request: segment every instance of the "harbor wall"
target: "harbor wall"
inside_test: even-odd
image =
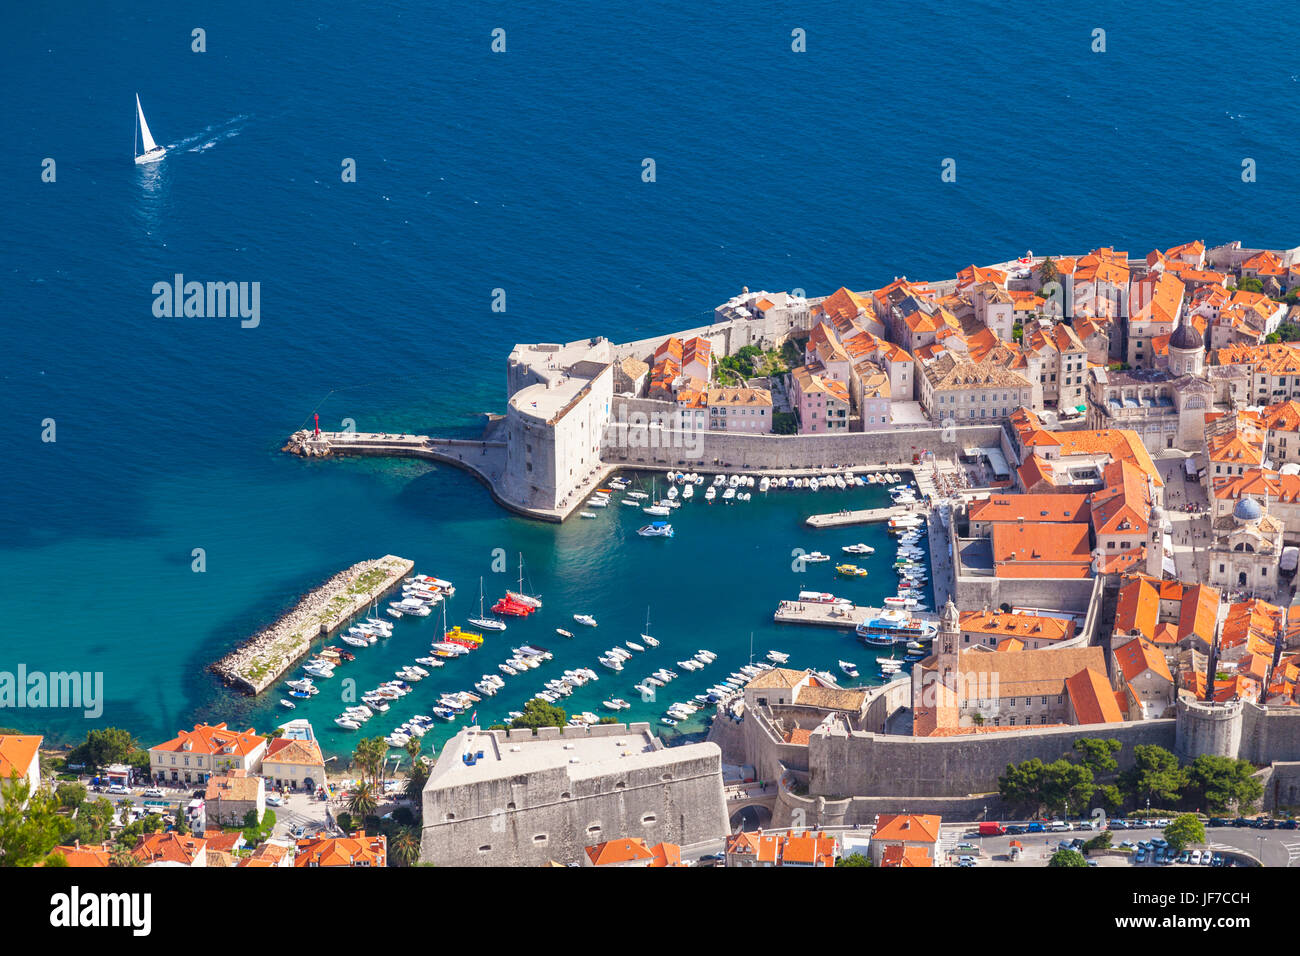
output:
[[[706,471],[728,469],[751,471],[865,466],[911,461],[913,456],[930,450],[940,457],[952,457],[968,446],[993,446],[1001,444],[1002,429],[997,425],[899,427],[868,432],[850,432],[841,434],[777,435],[746,434],[715,431],[692,432],[627,425],[612,439],[608,430],[601,457],[607,463],[669,467],[688,467]],[[626,414],[647,411],[644,400],[615,398],[613,421],[630,421]],[[619,401],[628,402],[624,418],[618,418]]]
[[[1155,720],[1130,723],[1012,730],[947,737],[906,737],[847,731],[839,726],[813,733],[808,747],[809,795],[843,797],[861,794],[886,797],[953,797],[998,791],[997,781],[1008,765],[1036,757],[1048,763],[1071,751],[1076,739],[1098,737],[1119,739],[1124,747],[1118,758],[1122,767],[1131,762],[1134,745],[1153,744],[1174,750],[1175,720]]]
[[[898,813],[935,814],[947,820],[970,821],[984,819],[996,820],[1009,816],[1009,809],[997,793],[947,797],[925,797],[857,796],[840,799],[796,794],[790,789],[788,780],[782,778],[774,804],[771,827],[776,828],[874,826],[877,815]]]
[[[397,587],[405,576],[412,572],[414,561],[387,554],[384,558],[359,562],[304,595],[293,608],[209,668],[227,684],[251,695],[257,695],[274,684],[292,666],[309,652],[315,639],[331,635]]]
[[[1001,578],[990,576],[964,574],[958,576],[955,603],[962,608],[973,609],[985,606],[995,608],[1005,604],[1013,606],[1041,607],[1086,614],[1091,607],[1098,578],[1067,579],[1047,578]]]

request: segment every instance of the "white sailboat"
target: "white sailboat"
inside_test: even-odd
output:
[[[498,631],[503,631],[508,627],[505,623],[492,619],[486,619],[484,612],[484,603],[483,580],[480,576],[480,618],[469,618],[469,623],[473,625],[484,629]]]
[[[152,136],[144,116],[137,92],[136,96],[137,110],[137,127],[143,147],[143,152],[134,154],[134,162],[141,165],[161,160],[166,154],[165,148],[157,145]],[[135,144],[133,139],[133,151],[135,148]]]

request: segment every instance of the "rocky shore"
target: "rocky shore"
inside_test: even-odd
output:
[[[305,594],[293,609],[209,668],[227,684],[249,694],[258,694],[276,682],[285,671],[310,651],[312,642],[316,637],[327,637],[397,585],[413,570],[414,562],[392,555],[360,562],[333,576],[321,585]]]

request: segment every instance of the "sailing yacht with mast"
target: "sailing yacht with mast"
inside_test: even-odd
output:
[[[161,160],[166,155],[166,149],[156,144],[152,136],[144,116],[137,92],[136,97],[137,110],[136,115],[136,128],[143,146],[143,152],[135,153],[134,160],[136,164],[141,165]],[[137,146],[133,139],[133,152]]]
[[[640,636],[643,642],[650,647],[655,647],[659,646],[659,641],[650,635],[650,608],[647,606],[647,612],[645,630]]]
[[[524,593],[523,588],[524,575],[522,563],[522,553],[519,554],[519,592],[506,591],[507,598],[514,601],[519,604],[525,605],[534,609],[541,608],[543,602],[538,598]]]
[[[503,622],[493,619],[486,619],[484,612],[484,602],[483,579],[484,578],[480,577],[480,617],[476,619],[469,619],[468,623],[487,630],[503,631],[507,629],[507,625]]]

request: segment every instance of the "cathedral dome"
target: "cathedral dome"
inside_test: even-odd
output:
[[[1179,324],[1170,337],[1169,348],[1187,351],[1195,351],[1204,348],[1204,341],[1202,335],[1190,322],[1184,321]]]
[[[1252,498],[1244,497],[1237,502],[1232,515],[1240,522],[1259,521],[1263,513],[1260,503]]]

